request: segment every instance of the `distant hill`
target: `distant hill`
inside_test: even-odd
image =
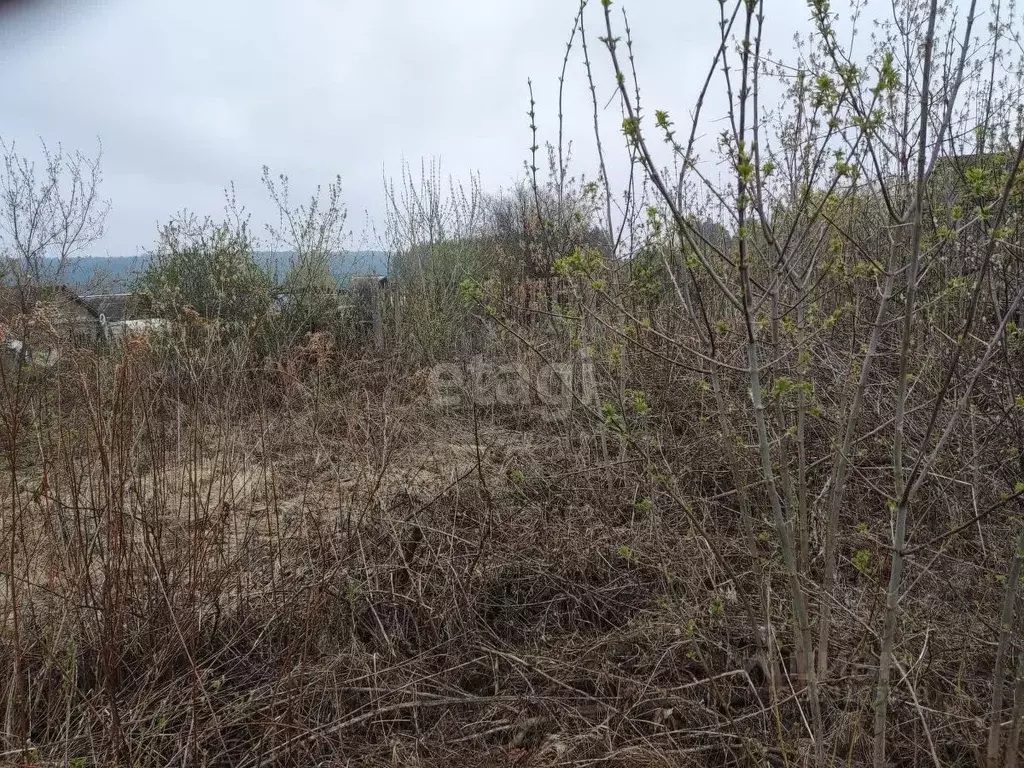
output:
[[[96,292],[119,292],[127,289],[138,274],[145,270],[149,260],[147,256],[132,257],[86,257],[73,260],[68,266],[63,281],[68,285]],[[332,260],[332,273],[343,283],[348,276],[358,274],[387,275],[388,253],[379,251],[353,251],[339,255]],[[257,254],[257,259],[274,275],[281,277],[287,272],[293,257],[291,252],[262,252]]]

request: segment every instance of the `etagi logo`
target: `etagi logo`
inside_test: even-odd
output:
[[[522,363],[488,363],[479,356],[465,364],[452,363],[436,365],[431,369],[428,382],[431,405],[438,408],[452,407],[468,403],[483,406],[531,407],[540,409],[542,417],[549,420],[564,418],[570,411],[573,404],[592,405],[598,400],[592,362],[544,364],[534,373]]]

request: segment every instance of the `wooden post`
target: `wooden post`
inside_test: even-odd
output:
[[[382,306],[386,287],[386,279],[375,275],[353,277],[351,283],[351,293],[358,323],[364,330],[368,328],[370,340],[375,349],[382,349],[384,345],[383,310]]]

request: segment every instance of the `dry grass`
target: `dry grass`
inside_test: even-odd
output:
[[[628,441],[584,414],[559,423],[496,410],[430,410],[423,376],[389,360],[296,358],[287,365],[235,367],[231,355],[212,357],[185,377],[182,359],[141,344],[114,355],[70,354],[39,382],[6,372],[5,449],[15,470],[3,497],[3,633],[5,761],[41,765],[729,765],[800,764],[810,752],[807,718],[795,672],[784,577],[766,514],[758,510],[756,531],[764,583],[757,583],[741,537],[728,461],[699,378],[652,355],[634,354],[654,416],[631,415]],[[963,765],[982,741],[1000,591],[997,575],[1008,554],[1009,519],[992,515],[929,548],[909,567],[898,658],[907,677],[894,692],[892,753],[911,761],[927,755],[924,722],[943,762]],[[831,765],[859,763],[865,754],[885,556],[885,507],[873,476],[885,474],[885,442],[865,440],[843,527],[834,676],[823,686]],[[931,512],[919,542],[972,518],[972,491],[937,477],[926,495]],[[769,613],[750,622],[743,600],[765,591]],[[827,426],[808,438],[812,463],[828,455]],[[782,673],[774,681],[760,648],[767,642]],[[885,420],[880,409],[866,417],[865,435]],[[614,386],[633,385],[625,370]],[[810,571],[807,592],[818,598]]]

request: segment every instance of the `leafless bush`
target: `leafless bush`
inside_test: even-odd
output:
[[[0,258],[3,262],[2,275],[25,296],[20,310],[28,312],[33,291],[44,285],[57,282],[71,259],[102,238],[109,202],[99,197],[101,152],[92,159],[79,152],[71,153],[58,146],[55,151],[42,144],[43,167],[18,152],[16,146],[0,139]]]

